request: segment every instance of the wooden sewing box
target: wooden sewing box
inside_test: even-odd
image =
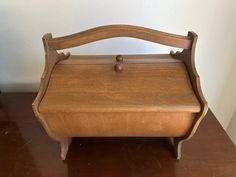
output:
[[[72,137],[168,137],[173,145],[177,160],[181,158],[181,148],[182,142],[188,140],[193,136],[201,121],[204,117],[207,111],[208,107],[200,86],[200,80],[195,67],[194,59],[197,36],[194,32],[189,32],[187,36],[176,35],[142,27],[126,25],[109,25],[95,28],[67,36],[53,38],[51,34],[47,34],[43,36],[43,40],[46,60],[45,67],[41,80],[40,87],[36,98],[33,103],[33,109],[36,116],[40,121],[48,134],[51,138],[59,142],[61,146],[61,159],[65,159]],[[61,53],[57,51],[82,45],[97,41],[116,37],[127,37],[134,38],[183,49],[181,52],[171,52],[168,54],[118,55],[73,55]]]

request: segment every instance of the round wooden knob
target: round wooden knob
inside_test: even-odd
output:
[[[117,63],[118,62],[122,62],[123,60],[123,59],[122,55],[117,55],[116,58]]]
[[[122,64],[115,64],[114,69],[116,72],[120,72],[124,69],[123,68]]]

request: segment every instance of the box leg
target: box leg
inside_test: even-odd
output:
[[[66,159],[66,156],[70,145],[72,140],[72,138],[68,137],[66,138],[64,138],[60,140],[61,152],[61,159],[64,160]]]
[[[174,149],[174,153],[177,160],[180,160],[182,151],[182,144],[183,140],[181,138],[175,137],[170,137],[170,141],[173,146]]]

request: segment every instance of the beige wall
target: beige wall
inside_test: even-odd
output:
[[[43,69],[44,61],[43,47],[41,40],[42,35],[47,32],[52,32],[54,36],[58,36],[72,33],[100,25],[120,23],[139,25],[179,34],[187,34],[187,30],[194,30],[199,36],[199,40],[197,46],[196,65],[201,78],[203,90],[211,108],[224,128],[228,126],[231,118],[236,107],[235,90],[236,84],[235,79],[236,35],[235,31],[236,27],[236,0],[226,0],[190,1],[186,0],[172,1],[168,0],[164,1],[158,0],[121,0],[117,1],[113,0],[52,0],[48,1],[44,0],[23,0],[19,1],[7,0],[0,0],[0,89],[5,92],[18,91],[34,91],[37,89],[39,80]],[[149,53],[168,52],[169,48],[154,45],[150,43],[135,40],[119,39],[114,39],[96,43],[72,50],[73,52],[80,53]]]

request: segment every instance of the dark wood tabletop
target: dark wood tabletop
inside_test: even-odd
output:
[[[182,152],[182,157],[179,161],[174,158],[171,147],[165,138],[74,138],[65,161],[61,160],[59,155],[60,151],[59,145],[48,137],[41,125],[35,117],[32,111],[31,104],[36,94],[34,93],[10,93],[10,94],[0,94],[0,177],[83,177],[155,177],[159,176],[164,177],[236,177],[236,148],[231,141],[211,111],[209,111],[193,138],[184,144]]]

